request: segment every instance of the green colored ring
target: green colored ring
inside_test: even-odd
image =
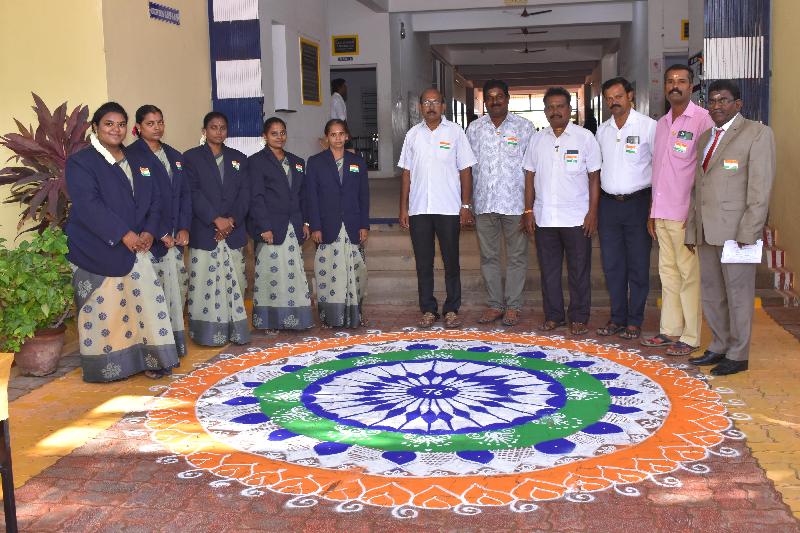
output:
[[[611,402],[610,396],[602,383],[587,373],[555,362],[500,353],[451,350],[410,350],[383,353],[342,360],[335,360],[307,367],[274,379],[257,387],[253,393],[259,399],[261,411],[275,423],[292,432],[320,440],[359,445],[390,451],[452,452],[480,448],[480,441],[490,443],[493,450],[530,447],[538,443],[568,436],[596,422],[605,415]],[[413,434],[380,430],[371,430],[350,426],[317,416],[303,405],[297,393],[321,377],[320,372],[332,373],[361,366],[373,358],[386,362],[435,358],[442,355],[483,362],[495,362],[499,358],[516,361],[521,368],[545,372],[567,389],[586,391],[586,397],[569,399],[558,412],[515,427],[499,430],[459,434],[420,436],[415,439]],[[567,421],[565,425],[556,425],[556,419]],[[504,432],[500,440],[492,433]]]

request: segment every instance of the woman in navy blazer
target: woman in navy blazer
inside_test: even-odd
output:
[[[143,371],[150,377],[159,378],[179,363],[164,296],[151,262],[151,246],[160,229],[160,200],[150,163],[123,147],[128,117],[124,109],[116,102],[108,102],[97,109],[92,118],[91,145],[68,158],[65,172],[67,188],[72,202],[66,229],[69,250],[67,257],[74,267],[73,283],[75,295],[82,367],[84,380],[94,382],[119,380]]]
[[[366,294],[367,269],[359,247],[367,241],[369,229],[369,195],[368,174],[365,161],[359,156],[344,150],[344,145],[349,137],[345,121],[333,118],[325,125],[325,134],[329,143],[329,149],[313,156],[308,160],[306,192],[308,213],[312,239],[319,245],[315,259],[315,275],[317,283],[318,308],[322,325],[332,327],[358,327],[363,322],[361,305]]]
[[[247,242],[245,223],[250,201],[250,188],[247,175],[247,162],[244,154],[224,145],[227,135],[228,119],[223,113],[210,112],[203,118],[203,144],[184,153],[184,169],[191,189],[192,215],[190,234],[189,325],[190,337],[198,344],[210,346],[222,346],[230,341],[240,345],[249,342],[249,330],[244,304],[245,279],[243,249]]]
[[[252,193],[248,227],[256,246],[256,260],[253,308],[253,326],[275,335],[279,329],[303,330],[313,326],[309,287],[305,273],[302,254],[302,244],[309,234],[304,208],[305,204],[305,162],[295,155],[284,150],[286,139],[286,124],[281,118],[271,117],[265,121],[263,131],[266,147],[248,159],[248,170]]]
[[[183,169],[183,156],[175,149],[161,141],[165,130],[162,110],[153,105],[143,105],[136,111],[134,133],[140,138],[128,147],[128,151],[148,162],[152,177],[156,185],[161,205],[160,219],[161,225],[151,250],[154,257],[153,264],[162,286],[168,307],[176,345],[179,355],[187,354],[183,312],[188,282],[188,278],[183,257],[184,248],[188,243],[192,212],[190,191]]]

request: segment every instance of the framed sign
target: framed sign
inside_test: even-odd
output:
[[[300,51],[301,83],[302,103],[305,105],[321,105],[320,68],[320,47],[318,43],[300,38]]]
[[[342,35],[338,36],[332,36],[332,56],[352,56],[359,55],[359,48],[358,35]]]
[[[681,22],[681,33],[680,38],[684,41],[688,41],[689,39],[689,20],[687,19],[682,19]]]

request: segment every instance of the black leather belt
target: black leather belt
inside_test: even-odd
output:
[[[647,188],[627,194],[611,194],[601,189],[601,196],[621,202],[623,202],[643,196],[651,194],[651,187],[647,187]]]

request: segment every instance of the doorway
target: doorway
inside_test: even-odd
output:
[[[378,149],[379,140],[378,133],[377,90],[376,67],[360,67],[356,68],[343,68],[331,69],[330,80],[343,79],[347,86],[347,122],[355,151],[364,158],[370,170],[379,170]]]

